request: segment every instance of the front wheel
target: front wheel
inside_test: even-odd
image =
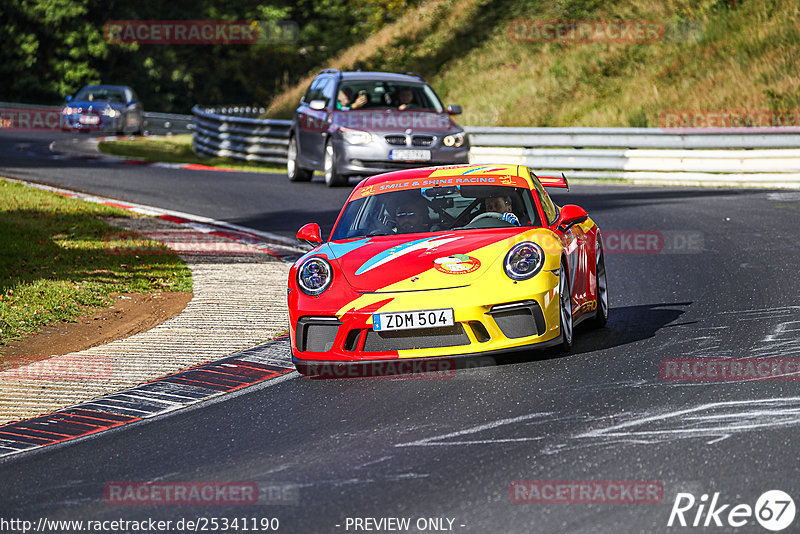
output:
[[[340,174],[337,171],[335,163],[335,154],[332,140],[328,140],[325,147],[324,164],[324,176],[325,182],[328,187],[334,187],[344,185],[347,183],[347,177]]]
[[[291,182],[305,182],[310,181],[313,175],[313,171],[299,167],[297,161],[298,154],[296,138],[294,136],[290,138],[287,153],[287,173],[288,177]]]
[[[573,324],[571,294],[569,276],[569,272],[565,263],[562,261],[560,270],[559,281],[560,327],[562,339],[560,346],[563,352],[568,352],[572,349],[573,343]]]

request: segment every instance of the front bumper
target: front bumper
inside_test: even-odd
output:
[[[434,146],[417,147],[413,146],[397,146],[389,145],[379,134],[373,134],[374,139],[371,143],[363,145],[356,145],[348,143],[341,139],[334,138],[334,145],[338,172],[343,175],[372,175],[395,170],[443,165],[464,164],[469,162],[469,147],[466,142],[460,147],[443,147],[439,134]],[[404,161],[391,159],[391,150],[417,149],[431,152],[429,160]]]
[[[101,115],[98,123],[94,124],[87,124],[81,121],[81,117],[92,116],[84,114],[75,114],[71,115],[61,115],[61,129],[65,131],[77,131],[96,132],[111,131],[115,132],[121,130],[122,118],[118,117],[114,118]]]
[[[446,358],[504,352],[557,343],[560,338],[558,276],[551,271],[543,271],[531,280],[515,284],[510,279],[482,289],[476,285],[457,288],[396,293],[376,293],[363,297],[379,302],[391,301],[379,307],[379,312],[404,312],[446,307],[453,308],[455,325],[451,327],[377,332],[372,329],[372,315],[375,306],[348,306],[347,311],[338,316],[323,313],[321,309],[296,309],[290,304],[290,335],[294,363],[299,368],[336,362],[365,363],[420,358]]]

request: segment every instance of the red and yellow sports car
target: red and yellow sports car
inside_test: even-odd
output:
[[[565,178],[539,178],[526,167],[514,165],[458,165],[397,171],[370,177],[356,186],[339,215],[328,241],[323,243],[317,223],[304,225],[296,237],[315,246],[291,267],[288,284],[291,344],[295,366],[302,374],[315,374],[334,365],[360,362],[374,365],[416,359],[437,359],[486,354],[557,345],[571,349],[575,324],[588,319],[600,327],[606,323],[609,309],[602,241],[599,229],[582,208],[574,205],[555,206],[543,187],[567,187]]]

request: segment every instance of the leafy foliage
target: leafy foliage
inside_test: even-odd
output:
[[[187,113],[194,104],[265,104],[281,88],[296,81],[314,67],[324,62],[330,53],[353,44],[399,16],[408,6],[420,0],[270,0],[243,0],[233,3],[216,0],[174,0],[164,3],[134,2],[119,0],[19,0],[0,3],[0,100],[55,105],[87,83],[129,84],[137,91],[146,110]],[[111,44],[104,39],[103,27],[110,20],[160,20],[295,21],[299,27],[296,43],[178,45]]]

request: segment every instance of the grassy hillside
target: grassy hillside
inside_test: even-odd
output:
[[[407,12],[404,18],[372,35],[369,39],[330,59],[323,67],[371,70],[410,70],[422,73],[446,103],[462,104],[464,111],[458,122],[468,125],[532,126],[659,126],[659,114],[666,110],[765,110],[784,111],[800,109],[800,77],[795,66],[800,55],[800,4],[795,0],[625,0],[498,1],[484,0],[430,0]],[[637,19],[659,22],[665,29],[663,38],[649,43],[524,43],[512,38],[512,22],[519,19],[556,21]],[[313,74],[295,86],[289,87],[269,106],[268,116],[289,117]]]

